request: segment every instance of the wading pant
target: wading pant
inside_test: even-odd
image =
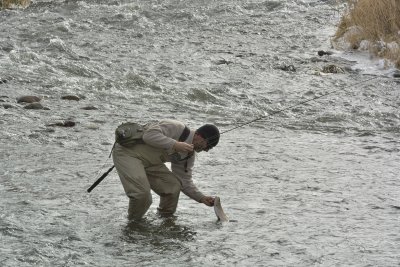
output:
[[[152,202],[151,189],[160,196],[160,201],[158,211],[161,215],[172,215],[176,210],[181,188],[181,184],[179,180],[165,165],[167,155],[165,151],[145,144],[138,144],[132,147],[128,148],[116,144],[113,151],[113,159],[115,167],[117,171],[126,194],[129,198],[128,219],[138,219],[142,218],[149,208]]]

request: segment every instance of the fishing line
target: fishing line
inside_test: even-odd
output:
[[[224,134],[228,132],[232,131],[250,124],[263,119],[267,117],[271,117],[279,113],[281,113],[287,110],[292,109],[296,107],[301,106],[305,104],[322,98],[333,94],[340,91],[346,91],[345,89],[359,85],[375,79],[380,78],[380,76],[376,76],[347,86],[342,87],[321,95],[300,102],[278,110],[266,115],[261,116],[249,121],[240,124],[230,129],[221,132],[220,134]]]
[[[272,113],[258,117],[254,119],[240,124],[230,129],[221,132],[220,134],[224,134],[228,132],[232,131],[250,124],[263,119],[267,117],[270,117],[279,113],[281,113],[285,111],[305,104],[322,98],[333,94],[340,91],[346,91],[345,89],[359,85],[375,79],[380,78],[380,76],[374,76],[374,77],[360,81],[361,82],[354,83],[350,85],[339,88],[326,93],[306,100],[272,112]],[[106,171],[99,179],[97,179],[87,191],[89,194],[110,172],[114,169],[114,165]],[[208,139],[212,139],[218,136],[213,136],[208,138]],[[104,167],[105,163],[104,163],[102,168]]]

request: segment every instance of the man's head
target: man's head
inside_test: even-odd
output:
[[[215,125],[209,124],[205,124],[196,130],[193,142],[194,146],[194,150],[197,152],[204,151],[202,150],[207,151],[217,145],[219,141],[220,134],[218,129]]]

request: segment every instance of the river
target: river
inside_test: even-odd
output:
[[[26,9],[0,10],[0,195],[0,266],[400,266],[400,260],[400,152],[399,79],[363,54],[363,63],[353,59],[360,54],[332,50],[330,42],[344,6],[336,1],[308,0],[251,1],[173,0],[160,1],[94,0],[87,1],[63,0],[45,1],[37,0]],[[179,119],[194,129],[205,123],[214,123],[224,132],[217,147],[206,153],[198,153],[193,177],[197,185],[205,194],[218,196],[231,222],[219,223],[212,209],[181,195],[176,217],[166,220],[156,215],[157,195],[143,222],[129,222],[125,216],[128,202],[115,170],[89,194],[85,190],[113,164],[108,157],[112,146],[114,130],[121,122],[133,120],[143,122],[163,118]],[[16,100],[23,95],[39,96],[44,109],[28,109]],[[324,73],[321,69],[330,64],[341,67],[344,72]],[[75,127],[57,127],[64,121],[75,122]],[[318,50],[332,51],[333,55],[319,57]],[[61,99],[67,95],[78,97],[79,101]]]

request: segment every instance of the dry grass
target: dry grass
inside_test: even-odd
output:
[[[399,68],[400,66],[400,0],[348,0],[348,7],[339,24],[333,42],[337,44],[340,39],[344,39],[353,49],[366,48],[373,54],[391,61]]]
[[[20,6],[25,7],[29,5],[31,1],[32,0],[0,0],[0,8],[2,9],[11,8],[13,6]]]

